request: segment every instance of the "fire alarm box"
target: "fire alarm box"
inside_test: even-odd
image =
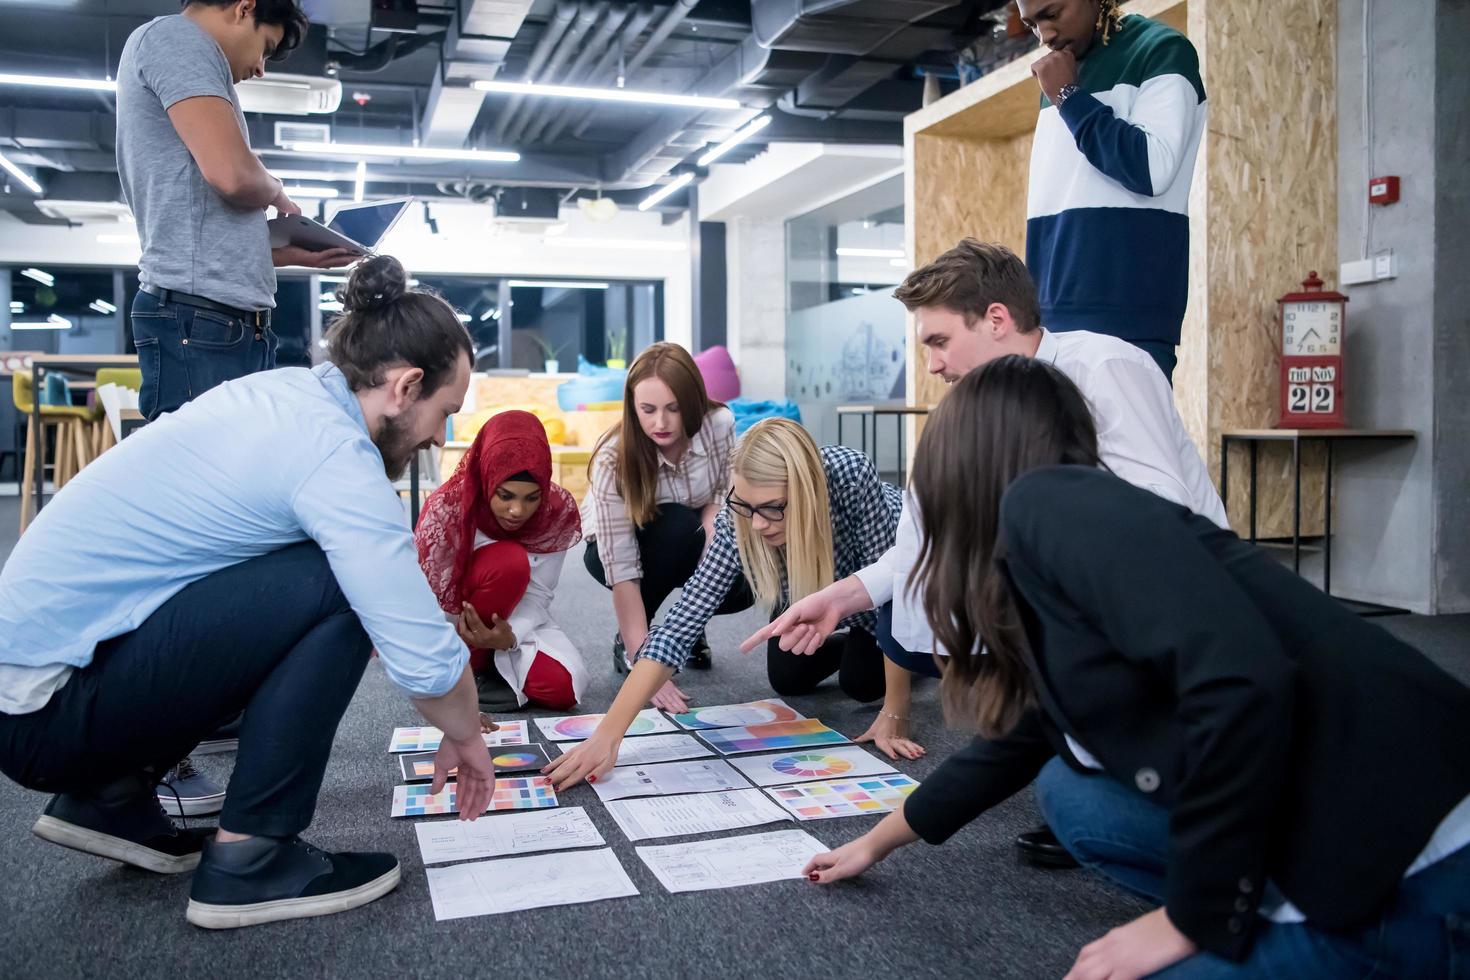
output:
[[[1379,205],[1386,205],[1398,202],[1400,198],[1400,178],[1396,176],[1388,176],[1371,179],[1369,189],[1369,199],[1371,203]]]

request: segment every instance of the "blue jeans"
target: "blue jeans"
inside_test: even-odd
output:
[[[1294,980],[1348,980],[1352,978],[1449,977],[1470,979],[1470,847],[1466,847],[1404,880],[1394,903],[1378,921],[1354,932],[1329,932],[1307,923],[1285,924],[1259,921],[1255,940],[1246,959],[1238,964],[1208,953],[1199,953],[1153,975],[1168,980],[1221,980],[1254,977],[1288,977]],[[1052,830],[1079,862],[1147,900],[1163,903],[1169,813],[1104,774],[1081,775],[1055,757],[1045,766],[1035,782],[1036,798]]]
[[[941,676],[932,654],[928,652],[912,652],[907,650],[894,639],[892,631],[893,605],[891,601],[877,608],[876,612],[877,628],[876,639],[879,647],[887,658],[910,672],[923,676],[937,678]]]
[[[175,302],[166,303],[141,289],[132,301],[131,322],[141,370],[140,411],[149,421],[176,409],[219,384],[274,367],[278,340],[268,326],[260,329],[240,318]]]
[[[189,585],[157,609],[137,630],[100,643],[90,664],[76,671],[41,710],[23,715],[0,714],[0,771],[28,789],[85,795],[127,775],[162,774],[222,723],[244,711],[236,759],[220,823],[233,832],[279,837],[296,835],[310,825],[337,726],[354,694],[372,647],[318,545],[305,542],[226,568]]]

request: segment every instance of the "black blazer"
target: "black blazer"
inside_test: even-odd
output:
[[[982,812],[1027,785],[1054,754],[1081,770],[1062,737],[1069,732],[1117,780],[1170,811],[1166,907],[1172,923],[1203,949],[1237,961],[1247,954],[1264,881],[1269,877],[1312,922],[1330,929],[1359,925],[1385,911],[1405,871],[1449,811],[1470,793],[1470,691],[1415,650],[1352,612],[1232,533],[1100,469],[1060,465],[1026,473],[1009,487],[1002,504],[1000,560],[1012,583],[1030,642],[1037,703],[1008,737],[979,739],[950,758],[905,802],[910,827],[931,844],[941,842]]]

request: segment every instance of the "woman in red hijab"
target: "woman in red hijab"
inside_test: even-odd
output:
[[[428,498],[415,534],[420,562],[441,605],[470,648],[482,712],[506,712],[529,704],[565,711],[578,701],[586,678],[581,656],[563,631],[551,620],[549,608],[567,550],[582,539],[578,506],[569,492],[552,482],[550,446],[541,421],[526,411],[508,411],[495,416],[483,427],[453,476]]]

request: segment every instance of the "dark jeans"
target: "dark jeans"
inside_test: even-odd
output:
[[[1383,977],[1470,977],[1470,847],[1466,847],[1404,880],[1393,905],[1380,920],[1355,931],[1329,932],[1305,923],[1258,922],[1256,938],[1246,959],[1238,964],[1208,953],[1199,953],[1153,975],[1170,980],[1221,980],[1252,977],[1289,977],[1295,980]],[[1141,897],[1162,904],[1167,870],[1169,812],[1103,774],[1082,775],[1055,757],[1044,767],[1035,784],[1035,794],[1050,827],[1079,862]]]
[[[145,771],[157,777],[224,721],[244,710],[237,758],[219,823],[232,832],[287,838],[309,826],[335,733],[365,668],[372,646],[317,544],[303,543],[224,569],[186,587],[152,614],[136,631],[100,643],[89,666],[77,670],[42,710],[24,715],[0,715],[0,771],[25,787],[46,792],[84,794],[124,776]]]
[[[151,294],[140,290],[132,303],[131,322],[141,370],[140,411],[149,422],[224,382],[275,367],[278,340],[274,332],[219,312],[172,302],[165,303]]]
[[[893,605],[891,601],[876,609],[877,621],[876,643],[887,658],[912,673],[934,678],[938,678],[942,675],[931,652],[911,652],[900,645],[893,637],[892,630]]]
[[[643,574],[639,584],[645,614],[650,622],[667,597],[686,583],[698,566],[703,555],[704,537],[699,511],[682,505],[664,504],[658,508],[655,519],[636,533]],[[745,578],[741,575],[717,610],[716,615],[735,613],[750,608],[754,600]],[[606,573],[594,541],[584,549],[584,563],[589,573],[607,588]]]
[[[1134,340],[1132,344],[1150,355],[1159,366],[1167,380],[1172,387],[1172,375],[1177,363],[1177,344],[1170,341]]]
[[[780,696],[798,696],[808,694],[825,679],[836,673],[841,690],[855,700],[866,703],[881,699],[886,689],[882,654],[873,635],[862,629],[853,627],[844,635],[831,636],[813,655],[800,655],[780,650],[778,637],[768,641],[767,652],[768,677],[773,690]]]

